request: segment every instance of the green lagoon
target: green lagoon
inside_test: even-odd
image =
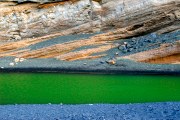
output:
[[[118,104],[121,103],[132,103],[155,102],[176,101],[180,101],[180,76],[156,75],[106,75],[84,74],[71,74],[49,73],[0,73],[0,104],[45,104],[49,103],[54,104],[83,104],[106,103]]]

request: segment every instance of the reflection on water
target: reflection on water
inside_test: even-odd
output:
[[[180,101],[180,81],[179,76],[160,76],[130,75],[100,75],[78,74],[69,74],[35,73],[0,73],[0,104],[18,104],[22,103],[27,104],[27,103],[31,104],[31,103],[35,104],[42,103],[53,103],[60,104],[58,103],[69,104],[73,104],[96,103],[122,103],[145,102],[149,102],[172,101]]]

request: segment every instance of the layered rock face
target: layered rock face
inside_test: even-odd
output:
[[[90,11],[90,7],[89,0],[82,0],[73,4],[72,2],[60,3],[62,2],[58,3],[43,5],[30,3],[20,5],[16,5],[1,7],[0,10],[0,30],[1,28],[0,35],[1,33],[0,38],[2,40],[20,40],[24,38],[30,38],[38,36],[41,36],[55,32],[57,32],[83,24],[88,22],[91,21],[89,13]]]
[[[101,54],[93,57],[92,54],[109,50],[119,46],[115,42],[122,39],[135,37],[155,32],[159,34],[166,33],[180,29],[180,0],[160,0],[162,1],[154,0],[61,0],[59,1],[29,1],[31,2],[23,1],[8,2],[6,1],[0,2],[0,53],[1,53],[0,57],[8,56],[12,56],[26,58],[54,58],[62,60],[74,60],[96,58],[106,56],[106,54]],[[98,33],[98,34],[86,39],[79,39],[75,41],[66,42],[33,50],[24,49],[24,48],[56,37],[68,35],[86,34],[89,33]],[[168,56],[174,54],[179,54],[174,47],[168,47],[173,49],[171,53],[163,56]],[[73,52],[71,51],[87,46],[93,46],[93,49],[90,48]],[[158,50],[155,50],[154,55],[158,52]],[[128,59],[132,57],[124,57]],[[176,44],[176,48],[178,48]]]
[[[8,1],[12,2],[16,2],[20,3],[27,2],[31,2],[44,3],[57,2],[62,1],[66,1],[64,0],[0,0],[0,2],[10,2]]]
[[[148,27],[148,24],[153,23],[155,28],[159,29],[158,25],[160,25],[161,29],[168,24],[175,24],[171,29],[175,29],[179,28],[179,13],[180,15],[179,6],[179,1],[175,0],[168,0],[158,1],[150,0],[146,1],[142,0],[136,0],[134,1],[130,0],[122,1],[124,0],[108,1],[103,1],[103,5],[95,1],[83,0],[74,1],[72,0],[67,0],[69,1],[58,2],[46,4],[30,3],[18,4],[9,2],[7,3],[1,2],[0,15],[0,41],[11,40],[23,40],[21,39],[36,37],[59,32],[65,32],[64,34],[86,33],[92,32],[109,31],[113,29],[124,28],[130,26],[134,29],[141,28],[146,24]],[[131,30],[132,32],[135,30]]]

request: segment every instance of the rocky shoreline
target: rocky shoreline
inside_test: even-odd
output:
[[[5,120],[25,120],[23,119],[30,120],[40,120],[38,119],[49,120],[51,119],[56,120],[107,120],[115,120],[119,119],[119,120],[123,119],[127,120],[137,120],[141,119],[145,120],[146,119],[150,120],[157,119],[169,119],[178,120],[180,117],[180,103],[178,102],[164,102],[160,103],[150,103],[128,104],[98,104],[76,105],[25,105],[0,105],[0,119]]]
[[[83,72],[96,73],[115,73],[113,74],[120,73],[151,74],[180,74],[180,68],[178,64],[153,64],[141,62],[131,61],[133,60],[119,59],[121,58],[145,51],[150,51],[160,47],[163,44],[172,43],[177,42],[180,38],[180,31],[175,31],[175,32],[159,35],[154,33],[147,35],[126,39],[114,41],[113,44],[117,46],[117,47],[111,49],[100,53],[101,54],[106,54],[106,56],[100,58],[92,59],[87,59],[70,61],[66,61],[53,58],[29,59],[25,59],[13,57],[1,57],[0,61],[0,72],[19,72],[17,71],[26,72],[56,72],[79,73]],[[95,34],[84,34],[82,35],[76,35],[66,36],[60,37],[29,46],[27,49],[36,50],[43,48],[47,46],[52,46],[57,44],[61,44],[65,41],[76,41],[76,39],[87,39]],[[80,51],[86,49],[91,49],[92,46],[87,46],[85,47],[81,47],[73,52]],[[97,53],[93,53],[93,55],[100,55]],[[178,57],[175,58],[178,60]]]
[[[64,1],[60,1],[43,4],[27,2],[13,4],[10,2],[0,2],[0,14],[0,72],[18,71],[25,72],[73,72],[77,73],[81,72],[106,73],[127,73],[131,72],[140,73],[147,73],[180,74],[180,34],[179,27],[180,23],[179,18],[179,1],[171,0],[156,2],[158,1],[128,1],[130,0],[124,1],[120,0],[116,1],[112,0],[99,1],[95,0],[68,0]]]

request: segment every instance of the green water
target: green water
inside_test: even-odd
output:
[[[35,73],[0,73],[0,104],[35,104],[50,103],[61,104],[59,103],[68,104],[101,103],[131,103],[150,102],[173,101],[180,101],[180,81],[179,76],[162,76],[134,75],[101,75],[79,74],[69,74]]]

